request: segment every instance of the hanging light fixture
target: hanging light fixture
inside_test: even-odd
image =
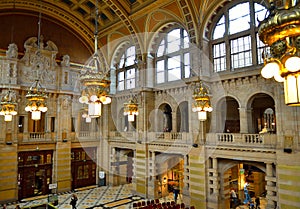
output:
[[[94,34],[95,39],[94,52],[93,56],[88,61],[84,68],[83,72],[80,76],[80,81],[83,87],[83,89],[81,93],[81,97],[79,98],[79,102],[83,104],[88,104],[88,115],[92,118],[101,116],[101,112],[102,104],[111,104],[111,99],[108,95],[111,82],[107,73],[104,69],[101,69],[100,56],[99,58],[97,42],[98,36],[97,26],[98,10],[96,6],[95,31],[95,36]]]
[[[137,98],[135,97],[131,97],[127,103],[124,103],[124,113],[125,117],[126,115],[128,116],[128,120],[129,122],[133,122],[135,120],[135,116],[139,115],[138,114],[138,107]]]
[[[26,95],[27,103],[24,111],[31,112],[31,116],[32,120],[40,120],[41,118],[41,112],[46,112],[48,109],[46,105],[46,98],[48,97],[46,92],[44,88],[43,89],[39,81],[39,80],[36,80],[32,85]]]
[[[8,91],[2,98],[0,104],[0,115],[3,115],[4,117],[4,121],[8,122],[11,121],[12,121],[12,116],[17,115],[17,113],[16,109],[17,103],[15,102],[15,98],[10,90],[8,90]]]
[[[261,41],[269,47],[269,52],[264,51],[263,56],[264,62],[264,66],[260,72],[263,77],[268,79],[273,77],[278,82],[284,82],[285,103],[290,106],[300,106],[300,1],[286,0],[284,6],[281,8],[275,8],[273,0],[270,3],[269,15],[264,20],[260,22],[258,34]]]
[[[195,101],[192,105],[192,111],[194,112],[198,112],[198,119],[201,121],[205,121],[207,118],[207,112],[211,112],[213,109],[211,105],[210,98],[207,88],[204,87],[201,81],[194,84],[193,93],[193,95],[192,96]]]
[[[48,109],[46,105],[47,94],[45,88],[42,88],[39,77],[38,73],[42,70],[43,66],[40,48],[40,40],[41,20],[41,12],[39,13],[38,32],[38,47],[33,60],[33,67],[37,74],[37,78],[31,86],[26,95],[27,103],[24,111],[31,112],[31,119],[34,120],[40,120],[41,118],[41,112],[46,112]]]

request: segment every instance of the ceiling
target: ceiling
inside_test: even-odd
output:
[[[1,0],[0,5],[1,13],[6,11],[11,13],[15,11],[25,13],[29,13],[36,12],[36,14],[40,13],[44,16],[51,18],[55,21],[59,21],[67,27],[72,28],[82,37],[93,46],[94,34],[96,30],[95,26],[96,8],[98,8],[98,15],[97,22],[98,30],[102,33],[108,33],[110,26],[117,24],[124,24],[124,21],[130,19],[129,17],[144,8],[150,5],[158,0]]]

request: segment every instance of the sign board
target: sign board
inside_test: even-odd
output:
[[[100,179],[104,179],[105,177],[105,172],[103,171],[99,171],[99,177]]]
[[[54,184],[49,184],[49,189],[56,189],[57,187],[57,183],[52,183]]]

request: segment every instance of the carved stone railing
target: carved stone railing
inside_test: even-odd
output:
[[[231,133],[206,133],[206,139],[202,142],[198,140],[198,143],[205,145],[216,146],[229,146],[255,148],[260,148],[275,149],[277,145],[277,134],[253,134]],[[109,140],[116,141],[116,140],[127,141],[141,142],[148,143],[177,144],[186,144],[191,145],[197,142],[197,133],[187,133],[183,132],[179,133],[175,132],[149,132],[143,135],[143,133],[131,132],[120,132],[114,131],[109,134]]]
[[[109,136],[109,140],[116,141],[116,140],[141,142],[148,143],[162,143],[166,144],[167,143],[172,144],[176,143],[181,144],[192,144],[193,139],[192,138],[192,134],[190,133],[170,132],[149,132],[145,134],[144,133],[130,132],[122,132],[112,131]]]
[[[268,148],[276,148],[277,142],[277,135],[275,134],[252,134],[232,133],[208,133],[206,139],[206,145],[235,146],[255,147]]]
[[[56,137],[56,133],[54,132],[28,132],[26,133],[18,133],[18,139],[19,143],[23,143],[40,142],[45,142],[49,143],[50,142],[55,142]]]
[[[76,142],[76,140],[81,141],[95,141],[99,140],[100,137],[100,133],[98,132],[85,131],[81,131],[77,133],[77,135],[73,141],[75,140]]]

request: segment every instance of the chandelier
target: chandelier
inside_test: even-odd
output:
[[[195,100],[192,104],[192,111],[194,112],[198,112],[198,119],[201,121],[205,121],[207,118],[207,112],[211,112],[213,109],[211,105],[210,98],[207,88],[204,87],[201,81],[199,82],[198,82],[194,85],[192,98]]]
[[[41,112],[46,112],[48,109],[46,105],[46,100],[48,96],[47,97],[46,89],[41,86],[39,77],[38,73],[42,70],[43,66],[42,57],[40,47],[40,36],[41,16],[41,12],[39,13],[38,32],[38,38],[37,43],[38,41],[38,47],[35,53],[35,56],[33,60],[33,70],[35,70],[37,74],[37,77],[31,86],[26,95],[27,103],[25,109],[26,112],[31,112],[31,119],[34,120],[40,120],[41,118]]]
[[[8,90],[7,94],[4,95],[1,100],[0,105],[0,115],[3,115],[4,117],[4,121],[8,122],[11,121],[12,121],[12,116],[17,115],[16,107],[17,103],[15,101],[15,97],[13,97],[10,90]]]
[[[101,69],[101,65],[100,58],[98,54],[97,45],[98,34],[97,29],[97,18],[95,18],[96,29],[94,37],[95,39],[94,53],[92,57],[88,61],[84,68],[83,72],[80,76],[80,81],[83,87],[81,92],[81,96],[78,101],[83,104],[88,104],[88,115],[92,118],[101,116],[101,112],[102,104],[111,104],[111,99],[108,95],[111,82],[107,74],[104,69]],[[98,17],[98,11],[96,8],[96,17]]]
[[[24,111],[31,112],[31,116],[32,120],[40,120],[41,118],[41,112],[46,112],[48,109],[46,105],[47,94],[45,89],[43,88],[42,87],[38,79],[32,85],[28,91],[26,95],[27,103]]]
[[[135,116],[139,115],[138,114],[138,105],[136,97],[131,97],[127,103],[124,103],[124,113],[125,117],[126,115],[128,116],[128,120],[129,122],[133,122],[135,120]]]
[[[275,8],[274,3],[270,1],[269,15],[264,20],[260,22],[258,34],[261,41],[269,47],[269,52],[264,51],[263,56],[264,62],[264,66],[260,72],[263,77],[268,79],[273,77],[278,82],[284,82],[285,103],[290,106],[300,106],[300,2],[298,1],[286,0],[283,8]]]

